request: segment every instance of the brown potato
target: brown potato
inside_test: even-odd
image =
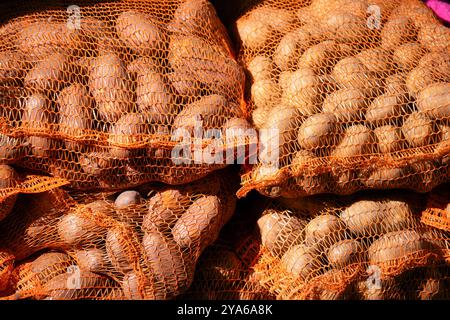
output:
[[[175,92],[171,92],[172,94],[175,93],[186,98],[194,97],[201,95],[202,85],[194,75],[187,73],[179,71],[174,71],[166,74],[169,84],[174,88]]]
[[[383,153],[389,153],[399,151],[404,148],[404,142],[400,128],[390,125],[385,125],[375,129],[374,132],[376,139],[378,143],[378,149]]]
[[[346,52],[341,50],[342,49],[336,42],[331,40],[327,40],[313,46],[307,49],[302,55],[298,61],[298,68],[307,67],[311,68],[316,72],[327,73],[327,70],[330,70],[337,61],[341,58],[346,55]]]
[[[380,189],[399,188],[403,187],[407,185],[407,179],[405,176],[405,169],[401,167],[397,168],[381,167],[383,168],[377,168],[366,178],[361,179],[363,184],[367,187],[371,189]]]
[[[406,139],[409,144],[413,147],[422,147],[428,145],[431,141],[432,136],[434,132],[434,128],[432,120],[423,112],[412,112],[406,119],[403,124],[402,128],[402,132]]]
[[[450,119],[450,83],[439,82],[428,86],[424,88],[418,93],[417,98],[417,105],[418,109],[426,114],[433,119]]]
[[[148,133],[148,127],[146,123],[146,119],[144,115],[137,113],[130,113],[128,114],[124,114],[111,128],[109,134],[108,142],[112,145],[109,150],[110,155],[115,158],[124,159],[129,158],[133,153],[133,149],[126,149],[134,144],[141,143],[143,139],[144,134]]]
[[[327,253],[327,257],[328,261],[332,267],[336,269],[340,269],[352,264],[356,263],[360,263],[364,262],[364,258],[365,250],[362,245],[360,241],[353,239],[348,240],[343,240],[335,244],[328,249]]]
[[[12,188],[16,187],[20,180],[20,178],[16,171],[11,167],[7,165],[0,165],[0,189]],[[17,193],[2,200],[0,208],[0,221],[9,215],[12,211],[16,202],[17,198]]]
[[[290,247],[288,251],[282,256],[281,264],[286,271],[290,273],[295,277],[299,277],[304,280],[308,280],[315,276],[322,271],[323,266],[316,252],[312,249],[302,244]]]
[[[248,62],[247,69],[252,77],[254,81],[263,80],[269,79],[271,77],[272,73],[272,62],[270,58],[263,55],[258,55]]]
[[[296,67],[297,62],[299,57],[300,57],[310,44],[310,34],[306,31],[300,28],[289,32],[285,34],[279,43],[273,55],[273,61],[278,67],[282,71],[288,70]]]
[[[413,22],[409,18],[405,17],[392,17],[389,21],[385,23],[381,32],[381,43],[382,47],[388,50],[395,49],[399,46],[409,41],[413,41],[417,31],[414,27]]]
[[[262,20],[257,17],[255,17],[251,15],[246,15],[238,19],[236,23],[237,32],[241,41],[243,46],[249,50],[256,50],[264,46],[269,38],[273,32],[269,24]]]
[[[200,198],[192,203],[190,207],[184,212],[175,224],[172,230],[173,239],[182,249],[200,247],[200,252],[205,248],[214,242],[218,236],[221,227],[224,223],[222,215],[222,207],[217,196],[206,196]]]
[[[437,23],[430,23],[422,25],[420,29],[417,38],[418,40],[423,46],[432,51],[443,51],[443,55],[446,50],[448,56],[448,51],[450,48],[450,30],[445,26],[441,24]]]
[[[363,125],[353,125],[345,130],[344,136],[341,141],[332,152],[330,156],[339,158],[352,157],[360,156],[372,153],[374,139],[373,132],[368,128]]]
[[[164,292],[159,292],[154,290],[154,284],[146,275],[139,273],[140,277],[135,271],[131,271],[126,273],[121,282],[121,286],[124,293],[125,299],[130,300],[143,300],[147,299],[156,300],[161,300],[165,299]]]
[[[407,43],[402,45],[395,49],[393,57],[395,63],[403,69],[407,71],[412,69],[416,67],[420,60],[426,52],[419,44],[415,43]]]
[[[302,124],[299,129],[298,134],[298,141],[301,147],[309,150],[328,146],[332,144],[338,131],[337,120],[334,114],[328,113],[318,113],[320,114],[313,115],[307,118]]]
[[[356,15],[352,12],[341,10],[343,11],[333,12],[328,15],[324,24],[327,30],[332,33],[332,39],[337,41],[342,42],[353,44],[356,42],[362,42],[366,41],[370,30],[367,26],[367,24],[365,16],[360,16]]]
[[[13,82],[20,80],[24,77],[26,71],[30,65],[19,52],[13,51],[4,51],[0,53],[0,84],[5,84]]]
[[[256,108],[252,113],[252,121],[254,125],[257,129],[261,129],[264,125],[264,124],[267,120],[268,115],[271,111],[272,108],[269,106],[264,107]]]
[[[71,246],[78,245],[82,243],[86,243],[98,241],[103,237],[104,232],[104,228],[97,224],[94,221],[80,215],[75,212],[69,212],[63,216],[57,223],[58,237],[62,240],[65,245]]]
[[[399,95],[384,94],[375,98],[371,103],[367,109],[365,117],[367,122],[370,124],[378,126],[397,122],[403,112],[404,107],[402,104],[403,97]]]
[[[105,251],[101,249],[97,248],[88,248],[86,249],[78,249],[74,251],[72,255],[77,264],[81,270],[99,273],[106,273],[110,272],[111,268],[112,268],[110,264]]]
[[[114,123],[124,114],[131,111],[133,103],[130,80],[127,75],[124,64],[117,55],[110,53],[106,53],[98,56],[91,61],[89,68],[89,89],[96,102],[98,111],[101,118],[106,121]]]
[[[136,259],[138,259],[137,243],[134,242],[139,240],[137,235],[133,231],[126,228],[122,226],[108,229],[105,242],[107,255],[115,271],[122,273],[126,273],[132,271],[136,262]]]
[[[410,95],[413,97],[417,97],[417,95],[422,89],[427,87],[436,82],[438,82],[441,77],[440,71],[431,67],[427,65],[421,66],[419,62],[419,65],[410,72],[407,76],[405,81]]]
[[[280,102],[281,94],[281,89],[277,82],[270,78],[268,79],[264,79],[258,80],[253,83],[251,87],[251,96],[256,108],[259,109],[267,108],[271,108],[276,105]]]
[[[306,225],[305,230],[305,242],[307,246],[312,247],[316,245],[320,245],[320,247],[328,248],[335,243],[346,238],[346,227],[342,220],[338,217],[328,214],[324,214],[318,216],[313,219]]]
[[[337,118],[339,122],[348,121],[353,121],[361,119],[367,105],[364,94],[361,90],[355,89],[340,89],[328,95],[325,99],[323,103],[322,110],[325,113],[334,113]]]
[[[132,11],[127,11],[121,13],[117,18],[115,26],[117,34],[122,41],[130,48],[137,53],[141,55],[148,56],[164,50],[167,43],[166,36],[159,26],[159,22],[154,19],[154,18],[143,13]]]
[[[393,61],[391,53],[387,50],[381,47],[376,47],[374,48],[366,49],[357,54],[355,57],[359,59],[362,63],[370,72],[386,74],[386,73],[390,73],[393,67],[392,65]]]
[[[409,97],[408,94],[408,89],[405,82],[406,77],[406,73],[398,73],[388,76],[385,80],[385,94],[388,95],[395,95],[399,101],[401,103],[405,103],[407,102]]]

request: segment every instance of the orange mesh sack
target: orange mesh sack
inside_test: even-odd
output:
[[[152,181],[159,181],[171,184],[183,184],[205,176],[210,172],[226,165],[218,155],[241,142],[223,144],[226,129],[248,128],[249,124],[244,120],[243,103],[244,72],[235,60],[229,38],[212,5],[207,0],[150,0],[144,1],[125,0],[121,1],[81,1],[79,6],[64,6],[65,0],[42,10],[30,2],[27,14],[19,13],[0,26],[0,152],[0,163],[12,163],[67,179],[76,189],[121,189]]]
[[[445,184],[432,191],[428,196],[427,202],[427,206],[426,210],[422,214],[421,221],[426,224],[436,228],[450,232],[450,193],[448,184]]]
[[[12,274],[13,292],[6,299],[30,298],[79,299],[171,299],[187,290],[192,282],[197,259],[204,250],[216,240],[222,227],[234,212],[235,194],[237,182],[229,179],[229,175],[215,174],[186,186],[174,188],[162,185],[144,185],[138,190],[128,190],[119,194],[111,193],[60,195],[61,201],[55,203],[51,209],[38,208],[28,214],[16,206],[19,211],[13,211],[0,226],[1,231],[0,248],[7,248],[19,262],[39,251],[55,250],[64,255],[63,264],[51,265],[51,275],[31,271],[27,263]],[[78,291],[67,290],[68,280],[81,283]],[[52,202],[40,201],[50,207]],[[104,289],[95,291],[91,288]]]
[[[340,0],[282,1],[268,0],[260,2],[235,21],[235,30],[241,44],[239,59],[246,68],[249,78],[247,100],[253,123],[259,129],[261,149],[267,153],[252,170],[243,176],[243,187],[238,194],[243,195],[254,188],[269,196],[300,196],[322,193],[349,194],[362,189],[409,188],[422,193],[449,179],[450,55],[450,32],[420,0]],[[275,154],[268,152],[277,146]]]
[[[267,208],[257,223],[262,246],[258,261],[253,268],[260,284],[279,299],[321,299],[325,300],[344,299],[450,299],[450,262],[449,257],[450,233],[429,227],[420,222],[420,213],[425,206],[424,200],[414,194],[404,195],[381,195],[367,194],[345,199],[313,199],[285,200],[281,203],[274,203]]]

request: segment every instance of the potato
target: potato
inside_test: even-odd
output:
[[[266,106],[264,107],[256,108],[252,113],[252,121],[254,125],[257,129],[261,129],[264,125],[265,121],[266,122],[268,114],[271,112],[272,108],[270,106]]]
[[[291,26],[295,19],[295,15],[291,11],[284,9],[277,8],[268,6],[263,6],[252,10],[250,14],[259,20],[263,21],[269,24],[272,29],[280,33],[285,33]]]
[[[385,94],[388,95],[393,95],[397,96],[397,99],[399,99],[399,103],[407,103],[409,98],[408,93],[408,89],[405,82],[406,77],[406,73],[399,73],[388,76],[385,80]]]
[[[298,61],[298,67],[307,67],[312,68],[316,73],[320,72],[325,73],[332,68],[334,64],[342,58],[347,53],[344,51],[342,51],[340,46],[336,42],[331,40],[327,40],[315,45],[310,47],[303,53]]]
[[[16,171],[11,167],[7,165],[0,165],[0,189],[15,188],[19,182],[20,178]],[[0,210],[0,221],[9,215],[12,211],[16,202],[17,198],[17,194],[14,194],[2,199]]]
[[[445,26],[441,24],[435,23],[430,23],[422,25],[418,33],[417,39],[423,46],[432,51],[446,51],[448,56],[448,51],[450,48],[450,30]]]
[[[348,121],[354,121],[358,120],[362,118],[362,114],[365,110],[367,104],[364,93],[360,90],[356,89],[340,89],[328,95],[325,99],[322,106],[322,111],[325,113],[334,113],[337,118],[339,122]]]
[[[417,95],[423,88],[427,87],[432,84],[439,81],[440,75],[439,71],[428,66],[421,66],[419,62],[419,65],[410,72],[407,76],[405,81],[410,95],[413,97],[417,97]]]
[[[21,160],[26,155],[29,146],[27,142],[26,143],[24,139],[20,139],[14,138],[0,133],[0,164],[10,164],[15,163]]]
[[[311,68],[301,68],[291,74],[286,87],[284,88],[281,99],[281,103],[287,106],[291,106],[297,108],[301,114],[307,115],[311,115],[318,112],[321,93],[320,81],[314,72]]]
[[[312,249],[302,244],[290,247],[288,251],[282,256],[281,264],[285,270],[293,275],[293,276],[301,278],[303,280],[308,280],[315,276],[322,271],[323,266],[316,252]]]
[[[328,261],[332,267],[336,269],[340,269],[352,264],[357,263],[362,263],[364,260],[364,256],[365,250],[362,245],[358,240],[350,239],[352,240],[343,240],[337,243],[330,247],[327,253],[327,257]]]
[[[289,32],[283,36],[278,45],[273,55],[273,60],[280,70],[285,71],[296,67],[298,59],[310,44],[310,36],[308,32],[300,28]]]
[[[278,84],[272,79],[261,79],[263,80],[258,80],[253,83],[251,87],[251,96],[256,108],[261,108],[272,107],[278,104],[280,100],[281,94],[281,89]]]
[[[19,52],[13,51],[4,51],[0,53],[0,84],[5,84],[13,82],[20,80],[24,77],[26,71],[30,66],[29,64]]]
[[[159,22],[155,20],[150,16],[143,13],[132,11],[127,11],[121,13],[117,18],[115,26],[117,34],[121,40],[125,43],[125,45],[140,55],[149,56],[165,49],[165,47],[167,40],[165,35],[159,26]]]
[[[24,80],[25,87],[31,91],[43,93],[59,91],[64,85],[72,80],[74,76],[71,72],[70,64],[67,56],[61,53],[57,53],[47,57],[43,60],[37,63],[27,74]]]
[[[294,178],[295,182],[300,189],[304,190],[308,194],[316,194],[326,192],[327,188],[327,180],[328,176],[326,173],[320,174],[310,174],[307,170],[305,171],[308,167],[308,162],[313,160],[317,158],[313,152],[306,150],[300,150],[294,154],[290,167],[291,174]]]
[[[389,153],[399,151],[404,148],[404,143],[402,135],[400,128],[390,125],[383,125],[385,126],[377,127],[374,131],[375,137],[378,143],[378,149],[383,153]]]
[[[333,12],[326,17],[325,19],[324,25],[327,30],[332,33],[332,38],[339,42],[343,42],[353,44],[358,42],[365,41],[369,35],[370,28],[368,29],[366,20],[365,16],[360,16],[356,15],[352,12],[341,10],[343,11]]]
[[[177,72],[186,73],[190,75],[206,86],[212,92],[223,95],[231,100],[237,100],[241,98],[243,87],[245,80],[245,74],[242,68],[222,46],[212,44],[200,38],[193,36],[189,36],[172,35],[170,40],[168,60],[171,67]]]
[[[194,75],[185,72],[177,71],[165,74],[168,80],[168,84],[175,90],[174,92],[170,91],[171,95],[177,93],[177,94],[184,97],[184,98],[188,98],[197,96],[201,96],[202,85]]]
[[[114,163],[108,153],[104,152],[92,152],[88,153],[79,155],[79,163],[83,172],[87,174],[100,177],[111,172],[114,166]]]
[[[107,277],[90,272],[82,270],[78,276],[68,272],[58,275],[46,283],[43,289],[47,296],[47,300],[70,300],[109,299],[114,300],[123,299],[123,293],[116,282]]]
[[[305,149],[313,149],[325,147],[331,145],[335,139],[338,129],[337,124],[337,120],[334,114],[328,113],[319,113],[311,116],[304,121],[300,127],[298,133],[298,141],[301,147]]]
[[[423,112],[412,112],[406,119],[403,124],[402,128],[402,132],[406,139],[409,144],[413,147],[422,147],[428,145],[431,141],[432,136],[434,132],[434,128],[432,120]]]
[[[412,212],[407,203],[401,201],[389,200],[383,202],[368,200],[361,200],[355,202],[341,212],[340,216],[341,220],[346,224],[348,229],[355,235],[360,237],[364,236],[368,237],[386,233],[387,232],[398,231],[407,228],[414,222],[414,218]]]
[[[367,4],[365,0],[313,0],[309,8],[310,14],[314,16],[317,20],[333,13],[342,11],[349,12],[353,13],[354,15],[361,16],[365,17],[367,9]]]
[[[409,255],[416,254],[420,251],[430,249],[430,246],[416,230],[404,230],[402,231],[398,231],[386,233],[377,240],[372,243],[368,250],[369,263],[373,265],[381,265],[394,263],[398,260],[407,258]]]
[[[381,47],[376,47],[374,48],[366,49],[357,54],[355,57],[359,59],[363,65],[369,70],[367,71],[381,74],[385,74],[390,73],[393,68],[393,59],[391,53],[387,50]]]
[[[374,139],[373,132],[368,128],[363,125],[359,124],[357,125],[353,125],[347,128],[341,141],[331,153],[331,157],[343,158],[361,156],[372,153]]]
[[[305,230],[305,242],[307,246],[311,247],[317,245],[327,248],[333,244],[345,238],[346,233],[346,229],[345,225],[340,218],[329,214],[325,214],[317,216],[313,219],[306,225]]]
[[[415,43],[406,43],[396,48],[394,52],[393,58],[395,63],[404,70],[408,71],[416,67],[419,61],[422,57],[425,51],[419,44]]]
[[[247,68],[254,81],[270,79],[272,74],[272,63],[271,59],[263,55],[258,55],[248,62]]]
[[[205,129],[215,128],[219,128],[224,124],[225,116],[229,116],[238,114],[238,110],[233,108],[223,96],[217,95],[202,96],[200,99],[187,105],[175,118],[173,125],[173,130],[180,129],[185,130],[192,135],[195,129],[200,126]]]
[[[32,61],[41,61],[56,53],[74,53],[78,49],[83,49],[89,43],[84,41],[80,30],[68,28],[66,22],[60,23],[43,20],[38,21],[34,21],[20,27],[17,34],[16,41],[16,47],[28,58]]]
[[[264,20],[262,20],[255,16],[249,14],[239,18],[236,22],[236,26],[239,37],[242,42],[243,47],[249,50],[255,50],[259,49],[264,46],[270,37],[273,31],[269,24]]]
[[[274,210],[267,210],[257,222],[258,227],[261,237],[261,244],[275,255],[283,255],[288,248],[303,241],[303,236],[302,232],[307,222],[298,217],[290,215],[289,213],[283,212],[278,212]]]
[[[422,67],[426,67],[431,69],[436,73],[437,77],[443,80],[447,79],[447,82],[450,77],[450,59],[449,55],[443,54],[443,52],[435,51],[431,52],[423,55],[419,62],[418,66]]]
[[[143,231],[150,232],[155,230],[155,227],[163,231],[172,229],[175,223],[191,204],[191,201],[188,195],[175,189],[170,189],[161,191],[152,196],[148,201],[148,212],[144,217],[142,227]]]
[[[401,116],[404,111],[404,107],[402,103],[402,95],[383,94],[375,98],[371,103],[367,109],[365,117],[367,122],[370,124],[379,126],[397,122]]]
[[[72,255],[77,264],[81,270],[86,271],[100,273],[107,273],[111,271],[111,266],[107,258],[107,254],[102,249],[96,248],[87,248],[85,249],[78,249],[74,251]]]
[[[73,246],[78,245],[84,243],[95,242],[102,238],[104,233],[104,229],[94,221],[82,216],[75,212],[69,212],[60,219],[57,224],[58,236],[63,242],[65,244],[69,246]]]
[[[450,117],[450,83],[439,82],[428,86],[424,88],[418,93],[417,98],[417,105],[418,109],[426,114],[433,119],[440,119],[444,118],[449,119]]]
[[[138,257],[137,246],[138,236],[130,229],[125,228],[125,227],[121,225],[119,226],[110,228],[107,232],[105,242],[107,255],[113,267],[117,272],[126,273],[134,270],[134,265]]]
[[[190,262],[183,259],[182,252],[176,243],[171,239],[163,237],[160,233],[153,232],[151,233],[145,233],[142,243],[147,264],[151,271],[155,279],[155,296],[164,295],[165,299],[171,298],[185,290],[189,287],[193,279],[194,266]]]
[[[133,103],[130,80],[127,75],[125,67],[123,63],[118,56],[112,53],[106,53],[98,56],[91,61],[89,69],[89,88],[91,93],[95,100],[100,117],[105,121],[111,122],[115,122],[124,114],[131,111]]]
[[[192,203],[190,207],[184,212],[175,224],[172,230],[173,239],[182,249],[200,247],[200,252],[215,241],[223,224],[222,218],[222,207],[219,199],[215,196],[206,196],[200,198]]]
[[[405,17],[393,17],[386,22],[383,27],[381,31],[381,46],[388,50],[395,49],[399,46],[410,41],[414,41],[417,31],[414,27],[413,22],[409,18]]]
[[[128,70],[133,70],[136,74],[136,102],[140,112],[143,113],[149,113],[155,117],[155,122],[163,124],[168,121],[169,117],[175,113],[175,99],[172,94],[161,73],[156,69],[158,69],[150,59],[142,58],[138,58],[129,65]]]
[[[131,271],[126,273],[121,282],[121,286],[124,293],[125,299],[130,300],[139,300],[150,299],[161,300],[165,299],[164,292],[155,291],[154,287],[154,283],[145,275],[141,273],[138,275],[135,271]]]
[[[124,159],[129,158],[133,154],[132,149],[126,149],[128,146],[142,142],[143,136],[147,131],[146,119],[142,114],[136,113],[131,113],[127,114],[124,114],[110,129],[108,141],[112,146],[109,150],[110,156],[117,158]]]
[[[363,183],[367,188],[374,189],[379,189],[400,188],[405,186],[407,181],[405,175],[405,168],[396,168],[382,167],[374,169],[374,171],[370,173],[369,177],[361,179]]]
[[[131,190],[129,191],[125,191],[119,194],[114,203],[116,208],[119,209],[124,209],[131,205],[136,205],[141,204],[144,200],[141,195],[137,191]]]

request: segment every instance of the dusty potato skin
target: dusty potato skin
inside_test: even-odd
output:
[[[367,109],[365,117],[366,121],[371,124],[380,126],[381,125],[398,122],[403,112],[404,106],[402,103],[403,96],[387,94],[383,94],[374,99],[371,103]]]

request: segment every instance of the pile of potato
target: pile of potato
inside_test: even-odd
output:
[[[275,141],[279,144],[279,170],[274,173],[263,161],[244,177],[243,194],[255,188],[267,195],[301,196],[326,192],[348,194],[361,189],[378,189],[404,187],[427,192],[443,181],[448,172],[450,101],[450,32],[420,0],[385,1],[381,0],[340,0],[284,1],[267,0],[261,2],[236,21],[236,31],[241,44],[239,57],[248,72],[248,99],[252,113],[253,124],[261,131],[275,129],[279,132],[268,133],[259,143],[269,145]]]
[[[67,179],[77,188],[123,188],[154,180],[176,184],[189,182],[202,177],[225,164],[193,165],[194,155],[189,152],[174,156],[185,161],[185,165],[175,165],[171,151],[180,141],[185,142],[191,152],[191,138],[199,135],[209,142],[205,130],[227,128],[231,126],[246,126],[241,106],[245,76],[242,67],[235,61],[230,41],[225,28],[217,17],[214,7],[206,0],[148,1],[122,1],[106,4],[96,4],[80,8],[79,26],[72,26],[66,8],[19,16],[0,27],[0,94],[2,131],[0,135],[0,163],[7,164],[13,163]]]
[[[274,203],[265,210],[256,224],[264,250],[254,269],[262,285],[282,299],[427,299],[449,297],[450,291],[450,236],[448,232],[429,227],[420,222],[420,213],[424,208],[424,200],[414,194],[402,194],[390,195],[372,194],[343,199],[285,199]],[[430,281],[435,283],[431,286]]]
[[[0,224],[1,235],[0,246],[13,259],[0,259],[0,283],[6,299],[22,299],[26,298],[43,299],[171,299],[187,290],[193,280],[195,267],[200,254],[216,240],[222,227],[234,213],[235,200],[229,179],[214,173],[209,177],[186,186],[176,187],[142,185],[138,190],[123,191],[119,194],[89,194],[69,196],[65,191],[59,189],[19,199],[14,211]],[[75,278],[81,283],[79,287],[70,287]],[[8,266],[9,261],[14,261],[15,268],[12,272]]]

